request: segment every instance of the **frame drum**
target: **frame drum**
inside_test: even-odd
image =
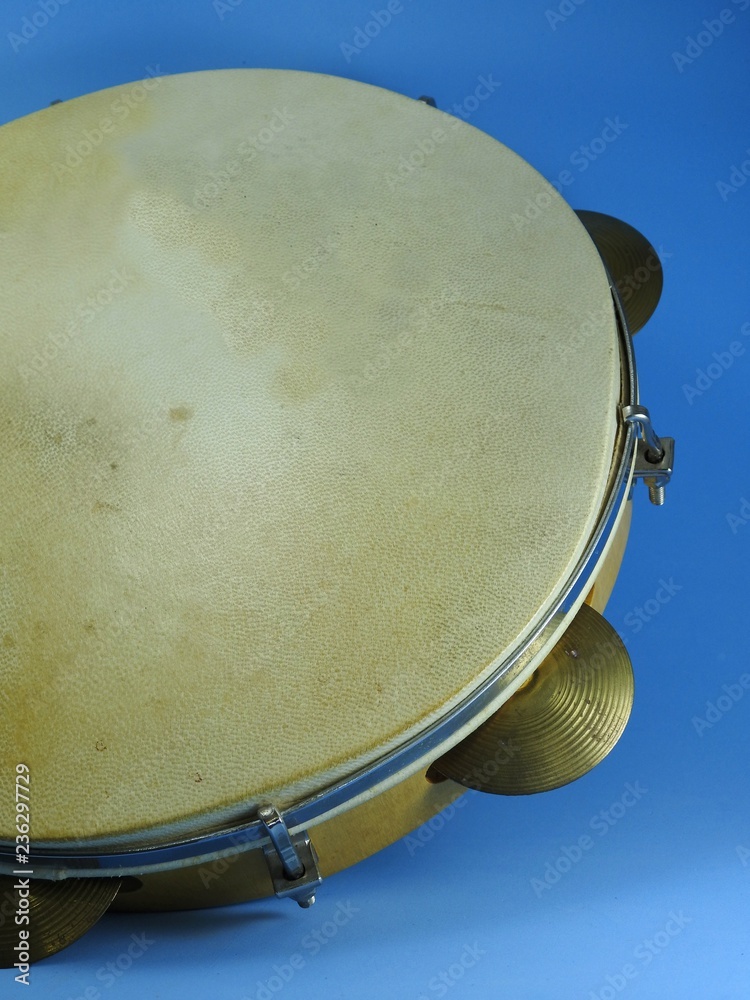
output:
[[[3,691],[0,802],[13,803],[17,764],[29,768],[28,827],[34,877],[45,882],[125,878],[117,906],[190,908],[278,893],[308,904],[321,877],[371,853],[422,823],[464,789],[438,762],[493,717],[533,675],[587,603],[602,611],[616,575],[627,531],[638,428],[623,417],[639,410],[630,338],[607,269],[580,219],[536,171],[496,140],[422,102],[349,80],[291,71],[239,70],[187,74],[118,87],[49,108],[0,128],[2,313],[0,333],[0,667]],[[17,817],[4,804],[0,816],[4,873],[14,870]],[[528,201],[545,206],[532,221],[524,216]]]

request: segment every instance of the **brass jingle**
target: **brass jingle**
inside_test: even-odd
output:
[[[634,334],[644,326],[653,313],[660,299],[663,287],[663,271],[657,252],[645,237],[633,227],[619,219],[602,213],[585,210],[576,210],[577,215],[589,234],[618,289],[630,332]]]
[[[634,693],[633,671],[628,654],[616,630],[594,609],[584,604],[567,630],[528,681],[487,721],[432,765],[430,771],[477,790],[509,795],[526,794],[550,790],[566,784],[588,772],[610,752],[623,732],[631,710]]]
[[[2,912],[9,915],[0,924],[0,968],[11,968],[20,959],[19,943],[28,944],[29,962],[36,962],[65,948],[85,934],[100,918],[108,908],[120,888],[121,880],[117,878],[88,878],[56,880],[29,879],[29,888],[15,888],[27,880],[25,876],[4,876],[0,877],[0,898],[3,904]],[[16,923],[14,916],[28,914],[28,922]],[[22,940],[21,931],[28,932],[28,937]]]

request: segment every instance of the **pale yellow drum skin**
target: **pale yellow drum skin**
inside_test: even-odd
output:
[[[418,829],[466,792],[466,787],[447,779],[434,784],[420,771],[361,804],[316,826],[313,834],[322,876],[327,877],[372,855],[413,831],[417,831],[416,838],[420,844]],[[120,892],[111,907],[116,910],[126,911],[190,909],[232,904],[273,895],[273,886],[261,850],[238,850],[233,855],[144,876],[126,892]],[[612,591],[623,557],[631,520],[632,504],[629,500],[624,506],[618,525],[606,554],[597,567],[593,585],[585,601],[601,614]]]
[[[475,690],[547,615],[592,536],[615,458],[621,373],[617,330],[608,282],[595,247],[569,207],[531,167],[494,139],[421,103],[369,86],[315,74],[243,69],[156,79],[138,103],[131,84],[59,105],[0,128],[0,270],[0,676],[3,694],[0,799],[9,802],[15,762],[29,764],[34,791],[32,841],[51,846],[141,847],[250,817],[261,800],[285,809],[414,738]],[[375,791],[403,801],[389,830],[372,838],[379,846],[427,818],[460,791],[451,782],[427,786],[422,762]],[[342,816],[330,842],[347,858],[348,816],[360,811],[366,826],[387,800],[375,799]],[[538,219],[519,230],[511,220],[542,190],[551,200]],[[524,679],[517,676],[473,724],[500,705]],[[0,840],[13,838],[8,813],[0,821]],[[323,868],[343,867],[327,854]]]

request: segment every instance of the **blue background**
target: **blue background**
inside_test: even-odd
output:
[[[636,673],[636,702],[630,725],[616,750],[591,774],[564,789],[524,799],[466,795],[464,807],[422,831],[420,842],[404,841],[326,882],[311,912],[273,901],[228,909],[168,915],[111,915],[71,948],[32,968],[32,995],[48,998],[264,998],[365,998],[474,997],[722,1000],[750,996],[750,808],[748,792],[750,693],[738,684],[748,665],[748,554],[750,547],[750,473],[747,460],[750,335],[746,274],[750,184],[718,190],[750,153],[748,81],[750,2],[725,0],[734,21],[718,22],[722,1],[672,4],[519,0],[475,2],[404,0],[392,22],[359,53],[341,50],[370,19],[370,2],[250,0],[222,7],[207,0],[105,3],[69,0],[26,42],[12,38],[43,5],[5,0],[0,15],[0,121],[88,92],[159,73],[242,66],[297,68],[347,76],[415,96],[431,93],[444,110],[472,94],[482,74],[501,83],[470,120],[518,152],[552,181],[567,169],[574,179],[563,191],[570,204],[618,215],[642,230],[662,253],[665,278],[663,301],[636,342],[643,402],[650,407],[659,432],[677,437],[677,474],[664,509],[651,508],[640,485],[626,559],[607,613],[629,646]],[[584,171],[575,152],[600,134],[608,117],[628,126]],[[138,934],[151,942],[127,972],[105,973]],[[592,842],[554,883],[542,881],[583,835]],[[744,348],[725,371],[717,361],[735,340]],[[616,809],[628,782],[640,790],[637,803]],[[3,969],[0,994],[14,996],[12,975]],[[710,727],[695,725],[724,694]]]

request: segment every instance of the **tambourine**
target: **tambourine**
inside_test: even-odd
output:
[[[371,854],[422,824],[469,787],[507,795],[544,791],[581,776],[608,753],[625,727],[633,696],[632,668],[620,639],[601,616],[624,554],[634,479],[643,477],[658,504],[672,470],[673,441],[659,438],[639,401],[631,334],[650,316],[662,290],[658,257],[640,233],[604,215],[574,212],[535,170],[492,137],[420,100],[331,76],[289,71],[238,70],[155,77],[52,106],[1,128],[0,645],[3,715],[0,790],[3,964],[33,961],[72,942],[107,909],[203,908],[276,894],[309,906],[324,877]]]

